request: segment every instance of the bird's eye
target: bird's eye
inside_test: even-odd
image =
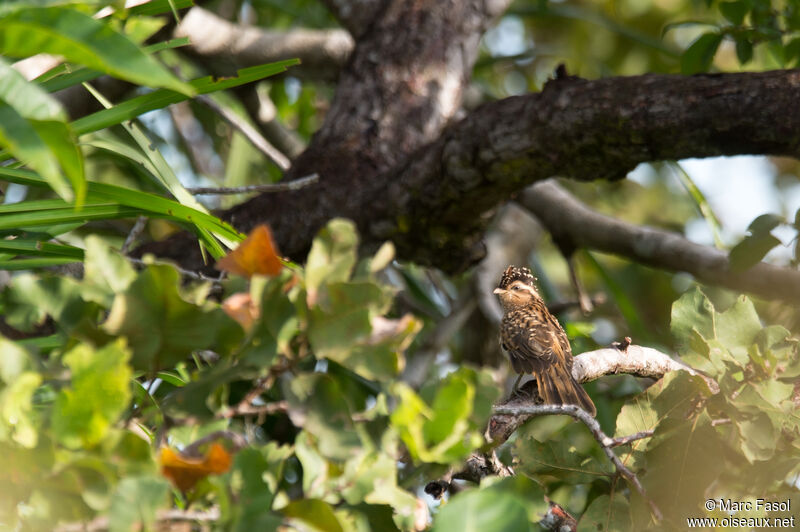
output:
[[[518,291],[521,290],[521,287],[519,286],[514,286],[513,285],[512,290]]]

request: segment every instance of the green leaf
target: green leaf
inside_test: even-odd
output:
[[[97,350],[85,344],[80,344],[64,355],[64,363],[71,371],[71,385],[58,393],[53,409],[52,428],[55,438],[67,448],[92,447],[102,441],[111,425],[125,409],[131,396],[130,383],[132,372],[127,363],[130,356],[122,339]]]
[[[77,134],[81,135],[119,124],[153,110],[163,108],[175,103],[187,100],[189,96],[167,89],[160,89],[116,104],[112,108],[102,110],[73,121],[73,127]],[[224,90],[262,79],[285,71],[290,66],[300,63],[296,58],[283,61],[251,67],[239,70],[236,77],[218,79],[211,76],[196,79],[189,83],[197,95]]]
[[[5,61],[0,58],[0,76],[4,83],[0,86],[0,143],[15,157],[41,174],[55,191],[68,202],[75,199],[78,206],[83,202],[86,190],[86,183],[83,171],[83,157],[77,145],[75,135],[66,123],[66,115],[60,103],[36,85],[27,81]],[[0,34],[2,34],[2,24],[0,20]]]
[[[99,303],[105,307],[111,306],[115,295],[124,292],[136,277],[136,272],[127,260],[118,253],[112,250],[109,245],[96,235],[90,235],[85,239],[86,251],[86,257],[84,263],[84,277],[82,285],[82,293],[84,298]]]
[[[59,224],[74,222],[84,222],[94,219],[133,217],[140,215],[168,218],[187,225],[195,230],[216,256],[222,256],[225,252],[213,241],[208,239],[203,230],[233,242],[241,241],[244,237],[229,224],[211,215],[157,195],[103,183],[89,182],[87,200],[91,203],[76,213],[71,206],[59,200],[28,201],[10,205],[0,205],[0,212],[20,213],[14,216],[7,215],[0,217],[0,229],[15,229],[20,227]],[[35,174],[23,170],[7,168],[0,168],[0,176],[11,182],[28,186],[43,186],[47,183]]]
[[[355,430],[348,398],[337,381],[328,374],[305,374],[294,377],[284,390],[289,404],[289,417],[295,425],[302,428],[320,441],[325,443],[323,451],[325,457],[338,460],[343,460],[353,456],[361,445],[360,437]]]
[[[527,477],[524,475],[517,475],[509,477],[486,477],[481,482],[481,491],[489,491],[513,497],[525,502],[529,522],[534,523],[539,523],[543,515],[548,511],[550,506],[546,499],[546,494],[540,482]]]
[[[755,342],[758,335],[762,330],[763,326],[759,318],[752,301],[744,296],[739,296],[733,305],[724,312],[716,315],[716,337],[730,352],[743,367],[749,362],[748,347]]]
[[[309,304],[313,305],[317,301],[318,293],[324,283],[344,282],[348,280],[352,270],[356,263],[357,254],[358,238],[354,224],[350,220],[338,219],[333,219],[320,232],[314,240],[308,257],[305,272],[305,282]]]
[[[603,494],[595,498],[581,516],[578,528],[578,532],[591,531],[635,530],[632,520],[630,505],[625,497],[618,493],[614,493],[612,498],[608,495]]]
[[[756,235],[764,234],[768,233],[779,225],[780,225],[786,222],[783,216],[768,213],[759,216],[754,219],[748,227],[747,229],[751,234]]]
[[[137,529],[149,530],[155,521],[157,510],[167,507],[168,503],[167,495],[171,492],[169,484],[165,479],[153,476],[134,476],[121,479],[112,497],[109,512],[109,531],[114,532],[129,532],[135,525]]]
[[[300,499],[290,503],[282,509],[284,515],[302,523],[312,530],[323,532],[339,532],[343,531],[342,525],[330,505],[324,501],[312,499]]]
[[[30,354],[16,342],[10,340],[0,335],[0,352],[3,354],[0,357],[0,381],[10,385],[16,379],[29,369],[33,369],[33,360]]]
[[[740,273],[749,269],[759,263],[770,250],[781,244],[781,241],[770,233],[766,232],[747,236],[735,246],[731,250],[729,254],[730,266],[731,271],[735,273]]]
[[[738,26],[742,24],[746,15],[749,11],[749,7],[748,4],[742,1],[733,1],[731,2],[720,2],[719,7],[720,11],[724,17],[734,25]]]
[[[784,49],[787,67],[792,67],[796,68],[800,63],[800,37],[792,39],[789,43],[785,45]],[[795,222],[795,226],[797,226],[797,222]]]
[[[128,15],[145,15],[149,16],[158,15],[170,12],[174,9],[182,9],[193,6],[194,4],[193,0],[150,0],[150,1],[130,7],[128,10]]]
[[[685,409],[671,409],[673,414],[664,416],[655,437],[649,442],[645,456],[647,467],[646,474],[638,474],[648,493],[665,515],[675,520],[685,522],[685,518],[697,515],[698,501],[705,501],[704,493],[726,467],[726,462],[720,458],[720,451],[725,445],[711,424],[711,419],[705,411],[687,421]],[[645,529],[641,525],[633,529]],[[661,413],[666,405],[658,409]],[[683,371],[674,373],[686,375]]]
[[[162,186],[172,194],[180,203],[203,213],[207,213],[206,208],[196,200],[194,196],[187,191],[152,140],[148,138],[143,129],[132,120],[122,123],[124,127],[139,146],[141,150],[149,159],[155,171],[152,175],[156,178],[158,184]],[[101,104],[108,109],[114,106],[110,102],[91,86],[85,86]]]
[[[409,387],[401,382],[393,386],[392,392],[398,399],[397,406],[390,416],[391,421],[414,459],[421,462],[451,463],[461,459],[481,444],[483,439],[481,434],[486,417],[473,415],[477,408],[475,398],[479,394],[483,400],[484,386],[473,370],[466,368],[461,368],[429,391],[432,396],[427,402]],[[486,414],[486,409],[481,408],[481,414]],[[428,395],[424,389],[422,393]],[[481,395],[476,392],[482,390]]]
[[[318,356],[336,359],[344,357],[352,346],[369,335],[371,328],[371,318],[385,312],[392,299],[378,284],[370,282],[337,282],[327,285],[318,305],[312,307],[309,314],[309,339],[312,347]]]
[[[671,312],[671,332],[681,350],[687,350],[691,347],[694,340],[693,332],[697,333],[703,339],[711,339],[716,338],[715,321],[715,313],[713,305],[699,288],[695,288],[684,293],[673,305]]]
[[[126,337],[133,352],[132,364],[135,369],[152,372],[172,366],[185,359],[196,349],[212,349],[221,323],[230,319],[218,308],[207,310],[184,300],[179,293],[180,277],[174,267],[163,265],[149,265],[123,293],[116,295],[109,315],[102,328],[109,334]]]
[[[0,298],[5,308],[5,318],[8,324],[23,331],[30,331],[36,326],[42,324],[47,316],[51,316],[60,328],[70,330],[93,309],[80,297],[80,285],[73,279],[66,277],[49,277],[39,278],[30,274],[15,276]]]
[[[681,57],[681,73],[685,75],[689,75],[708,71],[712,63],[717,50],[722,40],[723,35],[719,33],[706,33],[701,36],[685,51]]]
[[[299,333],[299,322],[294,304],[284,290],[291,274],[288,270],[284,269],[280,276],[274,278],[254,277],[251,281],[251,297],[253,301],[259,302],[260,314],[251,333],[251,340],[239,356],[260,368],[269,368],[278,354],[288,354],[289,342]]]
[[[280,446],[273,441],[260,448],[245,448],[236,455],[232,471],[232,485],[241,486],[238,497],[238,503],[234,509],[234,531],[272,530],[282,522],[281,517],[270,511],[276,493],[283,478],[283,469],[285,461],[293,453],[289,446]]]
[[[25,448],[32,448],[36,446],[38,438],[36,418],[32,403],[33,394],[42,382],[42,376],[38,373],[27,371],[20,374],[12,381],[7,381],[7,385],[0,388],[0,441],[13,441]],[[9,352],[7,342],[3,339],[0,346],[5,357]]]
[[[736,36],[736,51],[737,57],[741,65],[748,63],[753,57],[753,45],[750,41],[746,36]]]
[[[36,79],[40,87],[47,92],[52,93],[92,80],[102,76],[103,72],[84,67],[63,63]],[[189,38],[178,38],[152,44],[144,47],[144,51],[150,54],[163,50],[189,45]]]
[[[401,320],[389,320],[379,317],[387,310],[392,298],[390,293],[383,287],[375,283],[363,281],[359,282],[339,282],[328,284],[322,293],[317,305],[310,308],[308,331],[309,341],[316,355],[333,360],[369,379],[392,378],[402,367],[402,351],[422,325],[409,316]]]
[[[773,457],[777,447],[777,440],[780,435],[780,431],[775,428],[769,417],[765,414],[759,414],[749,419],[740,419],[733,421],[736,427],[740,437],[737,443],[744,455],[750,463],[767,460]]]
[[[73,246],[43,241],[31,240],[17,238],[12,240],[4,239],[0,241],[0,253],[8,253],[39,256],[48,257],[46,256],[57,257],[72,258],[82,262],[85,253],[79,248]]]
[[[72,200],[74,196],[62,174],[56,157],[36,130],[32,123],[27,120],[12,107],[0,102],[0,144],[7,148],[11,154],[41,174],[55,191],[67,201]]]
[[[530,531],[531,526],[528,520],[526,508],[527,501],[491,489],[469,490],[455,495],[441,510],[434,520],[432,531],[437,532],[453,531],[470,532],[475,532],[487,530],[502,530],[507,532]]]
[[[0,53],[11,56],[24,57],[46,52],[64,57],[69,61],[87,66],[140,85],[167,88],[191,96],[195,94],[195,90],[189,85],[179,80],[153,58],[126,37],[112,29],[105,21],[95,19],[77,10],[67,7],[56,6],[52,7],[27,7],[13,11],[0,18]]]
[[[515,443],[515,456],[520,462],[515,469],[533,478],[548,477],[554,477],[561,481],[571,484],[591,483],[604,476],[613,473],[613,467],[607,460],[603,461],[592,455],[587,455],[586,450],[577,448],[573,443],[568,440],[558,441],[555,437],[545,442],[540,442],[527,432],[522,437],[518,437]]]

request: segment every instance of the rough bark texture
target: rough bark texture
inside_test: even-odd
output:
[[[637,262],[666,270],[687,272],[703,282],[724,286],[737,291],[748,292],[764,298],[796,303],[800,301],[800,271],[760,263],[741,273],[731,272],[729,256],[726,251],[700,245],[690,241],[678,234],[659,229],[634,225],[593,211],[555,183],[549,181],[536,184],[526,189],[520,198],[521,204],[528,208],[543,224],[562,248],[571,249],[582,247],[611,253],[628,258]]]
[[[508,6],[505,0],[442,1],[422,0],[411,2],[396,0],[388,3],[379,16],[362,34],[350,59],[340,75],[336,93],[324,123],[305,152],[298,157],[286,179],[317,173],[322,177],[319,184],[296,193],[281,194],[279,199],[259,196],[222,214],[238,228],[245,231],[260,223],[269,222],[285,254],[296,257],[303,256],[314,234],[333,216],[346,216],[363,224],[386,206],[379,198],[386,190],[385,175],[406,162],[410,154],[435,141],[460,108],[462,92],[467,83],[477,54],[479,40],[490,22]],[[175,239],[142,249],[173,258],[190,267],[201,266],[197,245],[184,240]],[[377,233],[386,222],[378,220]]]
[[[301,65],[292,69],[292,75],[313,79],[334,80],[353,49],[353,41],[349,33],[341,29],[321,30],[297,29],[286,31],[274,31],[234,24],[203,8],[192,7],[175,30],[174,37],[189,37],[191,44],[187,51],[202,58],[212,66],[217,75],[233,75],[237,69],[290,58],[300,58]]]
[[[622,178],[640,162],[749,153],[797,155],[800,149],[800,109],[791,103],[800,96],[800,71],[779,71],[761,73],[692,76],[650,75],[592,81],[570,78],[549,82],[541,93],[510,98],[483,106],[446,132],[440,140],[412,158],[411,163],[388,179],[390,190],[381,196],[383,220],[393,218],[406,223],[370,231],[372,239],[393,238],[402,256],[451,270],[457,269],[474,258],[484,219],[481,215],[529,184],[556,175],[585,180]]]
[[[790,71],[692,76],[651,75],[590,81],[566,76],[548,83],[542,92],[493,102],[476,110],[460,122],[453,124],[477,51],[479,39],[489,22],[506,7],[507,1],[392,1],[381,8],[359,37],[355,49],[340,75],[337,91],[324,124],[287,175],[287,180],[317,172],[321,177],[319,184],[297,192],[257,197],[221,214],[244,232],[265,221],[271,225],[284,254],[302,260],[316,231],[331,217],[342,216],[356,220],[368,248],[388,239],[394,240],[401,257],[455,272],[474,263],[484,253],[480,238],[494,207],[531,183],[556,175],[585,180],[622,178],[640,162],[749,153],[795,156],[800,150],[800,71]],[[153,245],[144,250],[178,260],[190,269],[201,267],[197,246],[187,238]]]

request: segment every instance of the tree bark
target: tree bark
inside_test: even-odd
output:
[[[461,121],[453,124],[477,53],[479,38],[492,19],[506,7],[507,1],[394,2],[387,5],[364,31],[343,71],[328,115],[306,151],[297,158],[286,179],[317,173],[322,177],[316,186],[279,195],[258,196],[221,214],[244,232],[263,222],[270,224],[284,254],[302,260],[315,233],[333,216],[351,217],[359,226],[364,244],[370,249],[385,240],[393,240],[401,258],[436,266],[450,272],[465,269],[483,256],[481,236],[494,208],[532,183],[557,175],[583,180],[622,178],[640,162],[749,153],[797,156],[800,146],[800,71],[785,71],[691,76],[650,75],[589,81],[568,76],[549,82],[542,92],[504,99],[480,107]],[[152,245],[142,250],[178,260],[189,269],[202,266],[196,244],[186,238]]]

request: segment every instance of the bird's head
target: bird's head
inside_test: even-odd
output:
[[[509,266],[505,271],[498,286],[493,293],[498,295],[504,311],[510,310],[526,306],[530,304],[534,301],[540,299],[535,283],[536,279],[528,268],[522,267]]]

